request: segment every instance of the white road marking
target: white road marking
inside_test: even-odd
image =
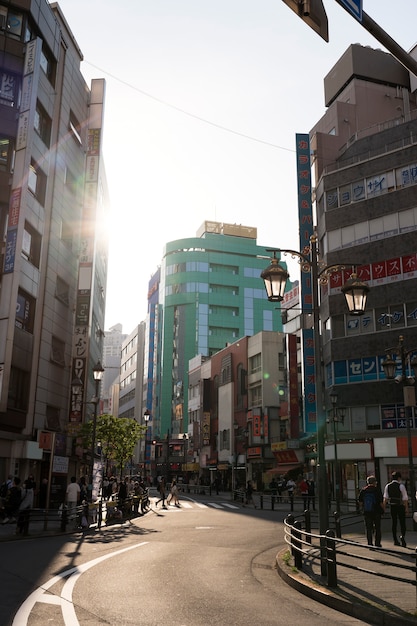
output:
[[[198,530],[199,529],[211,529],[214,527],[208,526],[200,526],[195,528]]]
[[[47,581],[40,587],[30,594],[20,607],[16,614],[11,626],[27,626],[30,614],[37,602],[42,602],[52,604],[61,605],[65,626],[79,626],[72,601],[72,594],[76,583],[81,574],[107,559],[147,544],[146,541],[116,551],[98,558],[92,560],[77,567],[74,567],[64,571]],[[60,597],[55,595],[44,593],[64,578],[68,578],[63,587]]]

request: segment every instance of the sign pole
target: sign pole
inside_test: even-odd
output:
[[[49,470],[47,492],[46,503],[46,507],[44,519],[44,530],[47,530],[49,510],[50,506],[51,485],[52,475],[52,471],[54,462],[55,442],[56,433],[52,431],[50,441],[51,441],[50,458]]]

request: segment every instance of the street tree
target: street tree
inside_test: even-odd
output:
[[[108,414],[98,415],[96,422],[96,441],[100,444],[104,458],[108,461],[113,461],[117,468],[119,468],[121,477],[126,463],[132,458],[135,446],[145,435],[146,427],[137,423],[135,419],[127,418],[121,418]],[[93,434],[93,420],[82,425],[82,435],[84,447],[90,448]]]

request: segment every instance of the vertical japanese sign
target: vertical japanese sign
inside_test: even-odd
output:
[[[8,226],[6,237],[5,257],[3,270],[4,274],[13,274],[15,266],[21,203],[26,191],[30,154],[28,147],[31,129],[33,129],[37,95],[36,87],[40,64],[39,60],[42,43],[39,38],[29,41],[26,45],[20,106],[19,110],[16,143],[16,155],[14,167],[13,181],[19,181],[10,194]],[[22,181],[24,181],[24,187],[22,190]]]
[[[297,181],[300,247],[301,252],[310,244],[310,239],[314,232],[311,192],[311,174],[310,143],[309,134],[296,134]],[[315,367],[313,329],[306,329],[302,330],[304,392],[304,412],[305,418],[304,429],[306,433],[316,432],[316,423],[317,419],[316,410]],[[312,309],[312,289],[310,273],[301,272],[301,307],[304,312]]]
[[[89,129],[87,137],[87,151],[85,171],[85,185],[83,223],[83,230],[80,249],[80,259],[78,284],[72,352],[72,373],[73,379],[78,379],[82,384],[83,390],[87,383],[87,376],[90,329],[94,254],[95,222],[97,199],[99,158],[100,150],[100,129]],[[83,393],[76,395],[72,391],[71,405],[69,417],[69,422],[74,428],[83,421]]]
[[[290,427],[290,435],[291,439],[299,439],[299,419],[300,411],[298,387],[298,375],[297,352],[297,338],[295,334],[290,334],[287,339],[288,343],[289,373],[289,405]]]

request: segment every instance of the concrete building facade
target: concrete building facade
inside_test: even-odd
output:
[[[405,480],[409,479],[409,461],[407,453],[407,420],[410,420],[414,460],[417,455],[416,420],[415,405],[405,408],[404,383],[398,385],[386,379],[382,364],[388,354],[393,354],[402,336],[411,356],[417,352],[417,112],[416,92],[411,89],[409,73],[390,54],[353,44],[324,79],[327,112],[310,132],[316,180],[317,229],[321,254],[327,265],[344,264],[348,273],[356,267],[359,278],[371,286],[366,314],[354,319],[347,315],[340,289],[342,272],[336,273],[322,294],[320,314],[323,325],[323,355],[328,414],[330,419],[326,455],[331,467],[333,485],[339,487],[343,497],[353,498],[370,473],[376,473],[382,485],[392,469],[401,469]],[[332,413],[329,392],[338,392],[338,405],[346,407],[344,422],[337,424],[336,443],[332,434]],[[335,475],[335,445],[340,469]],[[401,373],[400,358],[394,355]],[[411,374],[407,361],[407,375]]]
[[[0,279],[0,473],[24,476],[30,471],[40,479],[48,474],[52,446],[57,459],[62,460],[52,469],[56,497],[70,470],[83,460],[73,445],[81,422],[91,413],[88,401],[94,394],[92,367],[101,358],[106,294],[107,259],[107,240],[96,226],[104,221],[107,208],[107,189],[101,154],[105,84],[103,80],[93,80],[89,88],[80,71],[82,54],[57,3],[50,4],[44,0],[17,0],[12,3],[0,1],[0,70],[2,74],[0,105],[0,226],[2,233]],[[73,395],[72,384],[77,379],[77,394]]]

